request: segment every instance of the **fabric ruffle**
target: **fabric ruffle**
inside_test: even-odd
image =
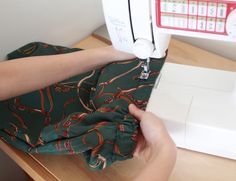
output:
[[[9,100],[0,102],[0,137],[8,143],[21,150],[29,153],[66,154],[74,154],[83,153],[88,164],[91,168],[96,170],[103,169],[118,160],[125,160],[131,158],[136,147],[138,130],[139,125],[133,116],[128,113],[128,105],[132,103],[136,105],[141,109],[145,109],[153,87],[166,58],[156,60],[150,62],[151,72],[150,77],[147,81],[142,81],[138,78],[142,69],[139,59],[129,61],[115,62],[97,70],[93,70],[58,83],[37,91],[32,92]],[[39,42],[35,42],[27,45],[9,54],[8,59],[14,59],[24,57],[44,55],[50,55],[80,51],[80,49],[57,46]]]

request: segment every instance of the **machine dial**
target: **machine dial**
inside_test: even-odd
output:
[[[144,39],[137,39],[134,44],[133,49],[133,51],[134,55],[141,59],[146,59],[150,57],[151,57],[151,54],[152,56],[154,50],[154,46],[152,42],[148,40]]]
[[[229,15],[227,19],[226,25],[226,29],[227,33],[231,38],[236,39],[236,9],[232,11]]]

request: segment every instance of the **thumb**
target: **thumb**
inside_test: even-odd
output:
[[[131,115],[132,115],[137,119],[141,121],[142,119],[142,117],[144,113],[144,111],[138,108],[133,104],[130,104],[129,107],[129,111]]]

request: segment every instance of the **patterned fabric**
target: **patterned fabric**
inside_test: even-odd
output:
[[[140,61],[138,60],[117,62],[109,64],[102,68],[97,70],[93,70],[47,87],[41,90],[36,91],[5,101],[0,102],[0,137],[8,143],[23,151],[31,153],[70,154],[74,154],[83,153],[90,167],[96,170],[105,168],[118,160],[125,160],[131,158],[136,147],[138,130],[139,125],[135,118],[128,113],[128,105],[132,103],[145,110],[153,86],[164,62],[164,59],[159,59],[151,62],[151,74],[149,79],[141,82],[138,78],[142,69]],[[12,59],[24,57],[43,55],[49,55],[81,51],[76,48],[73,49],[36,42],[27,45],[9,54],[7,58]]]

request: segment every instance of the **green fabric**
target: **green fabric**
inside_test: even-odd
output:
[[[103,68],[85,73],[37,91],[32,92],[9,100],[0,102],[0,137],[8,143],[23,151],[32,153],[71,154],[83,153],[90,167],[95,170],[102,169],[107,166],[118,160],[125,160],[131,158],[136,146],[139,123],[128,112],[128,105],[132,103],[136,104],[139,108],[145,109],[153,86],[165,59],[159,59],[151,62],[151,74],[149,79],[145,81],[139,80],[138,77],[142,69],[140,61],[138,60],[117,62],[107,65]],[[55,46],[39,42],[35,42],[27,45],[9,54],[7,59],[14,59],[24,57],[43,55],[49,55],[73,52],[81,50],[76,48],[72,49],[59,46]]]

